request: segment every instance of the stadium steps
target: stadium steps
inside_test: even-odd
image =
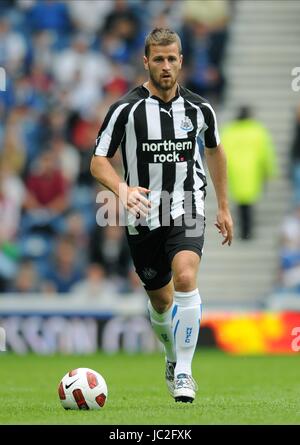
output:
[[[204,255],[199,275],[199,287],[205,305],[244,305],[251,306],[265,301],[275,287],[278,261],[279,230],[285,214],[291,207],[291,190],[288,178],[288,153],[294,129],[295,109],[300,99],[300,94],[293,91],[291,85],[293,78],[291,74],[292,67],[300,66],[300,49],[299,45],[300,31],[300,2],[287,0],[283,2],[264,0],[258,1],[245,0],[235,3],[235,10],[232,21],[225,68],[227,83],[225,103],[217,112],[220,127],[233,118],[239,105],[248,104],[253,107],[256,116],[271,132],[276,150],[280,170],[279,177],[268,183],[264,195],[255,208],[255,238],[250,241],[242,241],[236,238],[231,247],[221,246],[221,238],[214,226],[216,205],[212,183],[208,180],[208,194],[206,202],[206,212],[207,224]],[[233,206],[233,217],[236,212]]]

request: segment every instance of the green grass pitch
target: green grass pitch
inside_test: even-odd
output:
[[[130,425],[147,425],[240,424],[300,424],[300,354],[285,356],[231,356],[219,351],[201,349],[196,352],[193,364],[193,374],[199,385],[197,397],[193,404],[175,403],[167,391],[164,379],[164,360],[162,354],[125,354],[107,355],[102,353],[84,356],[40,356],[34,355],[18,356],[8,353],[0,353],[0,424],[81,425],[89,424]],[[58,384],[65,373],[77,367],[89,367],[101,373],[106,379],[108,386],[108,399],[103,411],[66,411],[61,407],[57,391]]]

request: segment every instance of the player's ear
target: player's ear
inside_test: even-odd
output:
[[[182,68],[183,59],[183,55],[181,53],[180,55],[180,68]]]
[[[143,58],[143,60],[145,69],[148,70],[149,69],[148,64],[148,59],[145,55]]]

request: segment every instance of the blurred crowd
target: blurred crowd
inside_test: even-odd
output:
[[[278,280],[278,291],[283,294],[287,293],[291,293],[300,295],[300,102],[295,114],[295,120],[293,134],[290,149],[290,154],[287,173],[289,178],[292,190],[292,197],[291,210],[284,219],[281,229],[280,246],[280,256]]]
[[[154,26],[171,27],[182,37],[184,60],[181,83],[209,99],[214,105],[222,103],[225,81],[222,69],[232,5],[228,0],[184,0],[78,0],[74,1],[34,0],[0,0],[0,66],[6,70],[6,89],[0,93],[0,292],[13,293],[76,293],[98,297],[103,292],[140,292],[141,285],[134,271],[122,227],[99,227],[96,223],[96,195],[101,189],[90,176],[89,166],[97,133],[109,106],[130,89],[146,80],[142,63],[145,36]],[[122,174],[120,159],[118,153],[113,160],[115,168]]]

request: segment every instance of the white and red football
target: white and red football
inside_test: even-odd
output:
[[[103,377],[97,372],[88,368],[78,368],[68,372],[62,379],[59,385],[58,390],[59,397],[62,405],[65,409],[78,410],[98,410],[103,408],[107,400],[108,391],[106,383]]]

